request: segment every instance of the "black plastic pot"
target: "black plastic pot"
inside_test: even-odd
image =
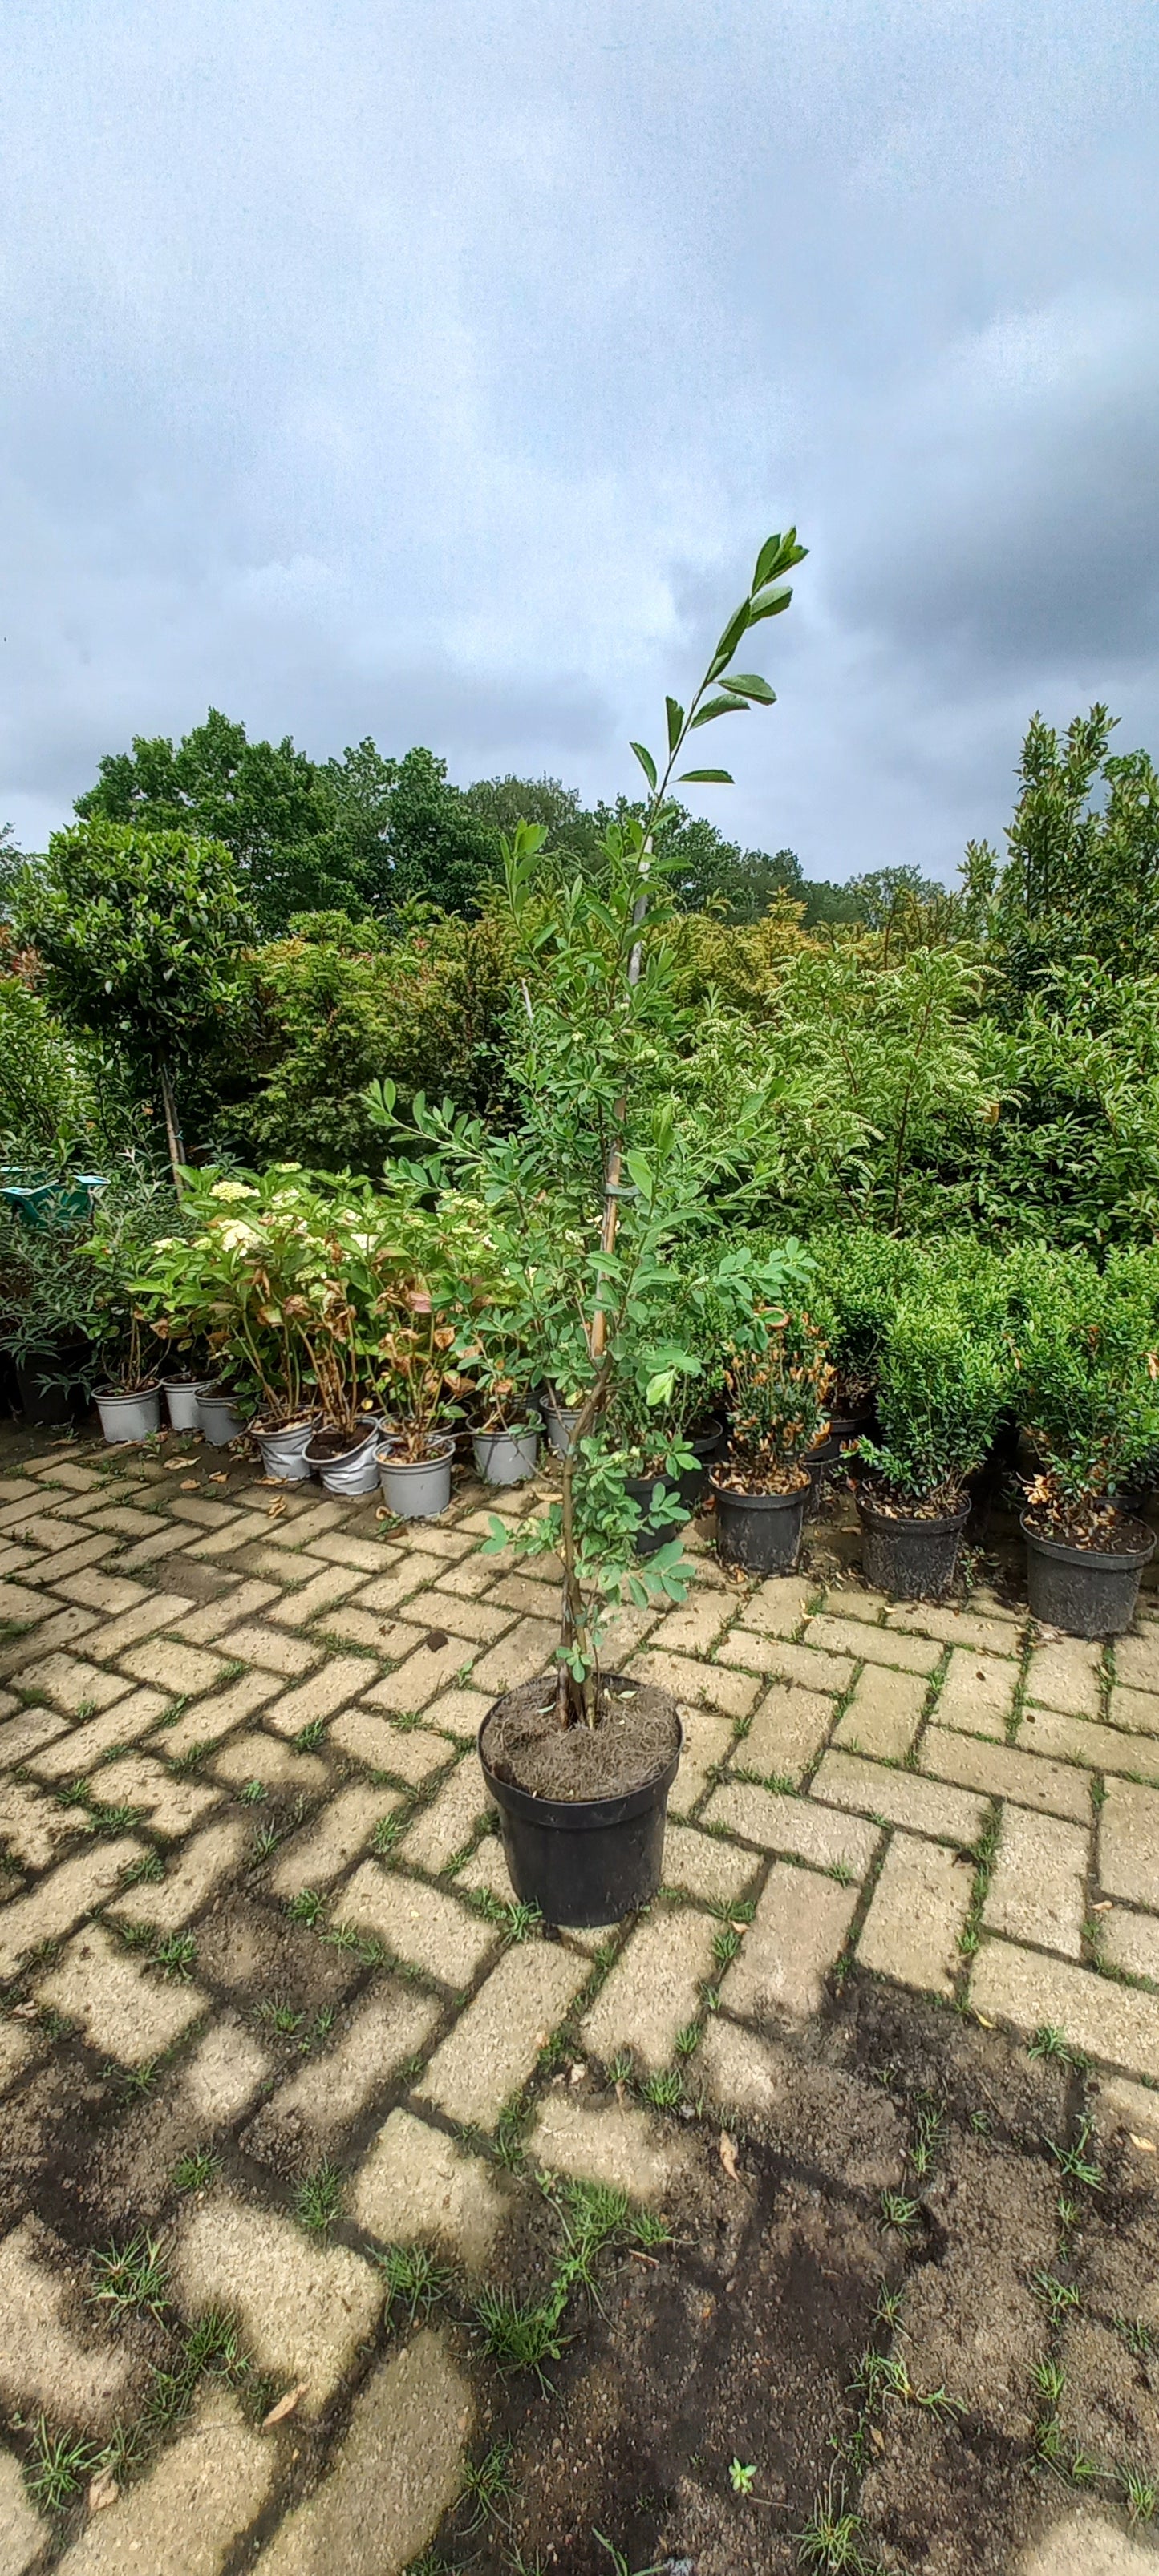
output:
[[[686,1441],[699,1463],[695,1468],[686,1470],[671,1482],[658,1476],[630,1477],[625,1478],[625,1490],[646,1515],[654,1510],[658,1496],[675,1492],[683,1507],[684,1517],[689,1519],[698,1511],[708,1491],[711,1462],[720,1456],[725,1440],[724,1424],[715,1417],[711,1417]],[[650,1556],[679,1531],[681,1522],[672,1520],[656,1528],[646,1528],[637,1533],[634,1552],[639,1556]]]
[[[70,1421],[84,1399],[77,1382],[91,1354],[91,1346],[85,1341],[80,1340],[68,1345],[46,1346],[43,1350],[31,1352],[14,1364],[20,1405],[26,1422],[39,1427],[53,1427]]]
[[[870,1586],[890,1597],[903,1600],[940,1599],[953,1581],[962,1534],[971,1508],[968,1499],[957,1513],[936,1518],[904,1517],[882,1511],[862,1489],[855,1497],[863,1531],[863,1568]]]
[[[810,1487],[806,1505],[806,1516],[813,1519],[819,1511],[824,1494],[827,1475],[841,1467],[842,1449],[835,1427],[831,1425],[829,1435],[815,1449],[806,1455],[802,1462],[809,1476]]]
[[[1129,1626],[1136,1607],[1142,1570],[1155,1550],[1156,1537],[1139,1522],[1126,1522],[1123,1537],[1136,1530],[1142,1543],[1113,1553],[1068,1545],[1035,1532],[1023,1515],[1021,1525],[1027,1546],[1029,1603],[1032,1615],[1042,1623],[1086,1639],[1123,1633]]]
[[[489,1722],[506,1703],[497,1700],[479,1728],[478,1749],[487,1789],[498,1809],[506,1864],[516,1898],[537,1905],[548,1923],[573,1928],[614,1923],[651,1901],[661,1884],[667,1798],[678,1767],[681,1743],[662,1769],[627,1795],[580,1801],[543,1799],[494,1774],[487,1760],[486,1739]],[[624,1676],[612,1673],[602,1676],[608,1687],[631,1687]]]
[[[810,1485],[806,1479],[798,1490],[788,1493],[745,1494],[723,1487],[710,1478],[710,1489],[716,1502],[717,1546],[721,1560],[762,1575],[789,1573],[796,1570]]]

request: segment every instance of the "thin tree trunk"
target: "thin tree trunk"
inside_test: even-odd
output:
[[[169,1151],[175,1184],[180,1190],[180,1168],[186,1161],[184,1145],[174,1093],[170,1069],[166,1060],[162,1059],[159,1068],[159,1075]]]
[[[615,1108],[617,1139],[609,1151],[605,1179],[605,1202],[601,1233],[601,1249],[606,1256],[613,1252],[618,1226],[619,1196],[622,1174],[622,1155],[619,1140],[626,1112],[626,1098],[622,1094]],[[594,1313],[589,1338],[589,1346],[593,1360],[601,1357],[605,1348],[606,1322],[604,1309],[598,1304]],[[630,990],[638,984],[642,962],[642,941],[635,940],[630,954],[628,968],[628,983]],[[646,882],[636,900],[633,910],[633,927],[642,928],[647,912],[648,893]],[[641,874],[646,880],[650,842],[642,859]]]

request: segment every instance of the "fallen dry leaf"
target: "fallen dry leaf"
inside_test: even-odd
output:
[[[29,2000],[14,2007],[12,2018],[23,2021],[30,2021],[38,2019],[39,2007],[35,2001]]]
[[[1159,2152],[1154,2141],[1134,2133],[1128,2133],[1131,2144],[1140,2152],[1153,2155]]]
[[[267,1516],[271,1518],[279,1518],[285,1515],[287,1508],[286,1500],[282,1498],[267,1507]]]
[[[721,2163],[728,2177],[734,2181],[739,2181],[735,2142],[727,2132],[722,2131],[718,2143],[718,2150]]]
[[[183,1479],[180,1490],[187,1492],[193,1492],[199,1490],[200,1479],[196,1478]]]
[[[220,1485],[228,1483],[228,1475],[225,1471],[217,1473],[211,1473],[208,1480],[211,1483]]]
[[[262,2431],[271,2429],[295,2411],[301,2398],[306,2392],[308,2383],[299,2383],[284,2394],[269,2411],[263,2420]]]
[[[879,2451],[885,2451],[885,2437],[880,2427],[873,2424],[870,2428],[870,2435],[874,2448]]]
[[[95,2514],[112,2505],[118,2499],[119,2491],[117,2483],[106,2471],[91,2480],[88,2490],[87,2501],[89,2513]]]
[[[1092,1907],[1091,1912],[1098,1915],[1113,1910],[1113,1900],[1102,1900],[1095,1903]]]
[[[974,2017],[977,2023],[985,2029],[992,2029],[996,2026],[994,2020],[975,2009]]]

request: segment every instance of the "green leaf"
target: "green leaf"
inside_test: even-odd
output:
[[[721,769],[701,769],[681,774],[677,783],[735,783],[731,774]]]
[[[695,729],[725,713],[748,711],[744,698],[720,695],[706,701],[691,720],[689,731]]]
[[[731,658],[750,622],[751,613],[750,602],[746,599],[737,610],[720,638],[713,661],[714,672]]]
[[[684,719],[684,710],[673,697],[667,696],[666,701],[669,753],[674,752],[679,741]]]
[[[724,688],[740,697],[754,700],[762,704],[775,704],[775,693],[766,680],[756,674],[728,675],[721,684]]]
[[[761,590],[785,568],[781,559],[786,540],[779,532],[765,540],[758,554],[751,587],[753,596]]]
[[[658,779],[655,761],[649,751],[640,743],[633,741],[630,745],[653,791],[657,789]]]
[[[780,614],[787,608],[793,595],[791,587],[767,593],[753,603],[751,613],[751,622],[756,623],[766,618]]]

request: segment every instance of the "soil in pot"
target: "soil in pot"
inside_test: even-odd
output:
[[[971,1510],[968,1496],[953,1510],[931,1506],[924,1510],[904,1511],[879,1493],[871,1494],[861,1489],[856,1498],[863,1534],[863,1569],[870,1588],[900,1600],[940,1599],[954,1579],[962,1536]]]
[[[312,1432],[304,1453],[310,1465],[324,1468],[346,1457],[354,1455],[373,1436],[379,1436],[381,1427],[377,1421],[368,1421],[353,1433],[323,1424]]]
[[[601,1676],[597,1723],[558,1729],[554,1675],[550,1672],[496,1701],[480,1729],[479,1753],[487,1785],[499,1808],[505,1856],[512,1885],[522,1902],[537,1904],[548,1922],[577,1926],[611,1923],[649,1902],[661,1883],[667,1796],[679,1762],[681,1733],[675,1705],[665,1692],[613,1672]]]
[[[1136,1607],[1142,1572],[1156,1546],[1155,1534],[1141,1521],[1115,1514],[1078,1544],[1028,1512],[1020,1519],[1027,1546],[1029,1604],[1033,1617],[1068,1634],[1089,1638],[1121,1634],[1129,1627]]]

